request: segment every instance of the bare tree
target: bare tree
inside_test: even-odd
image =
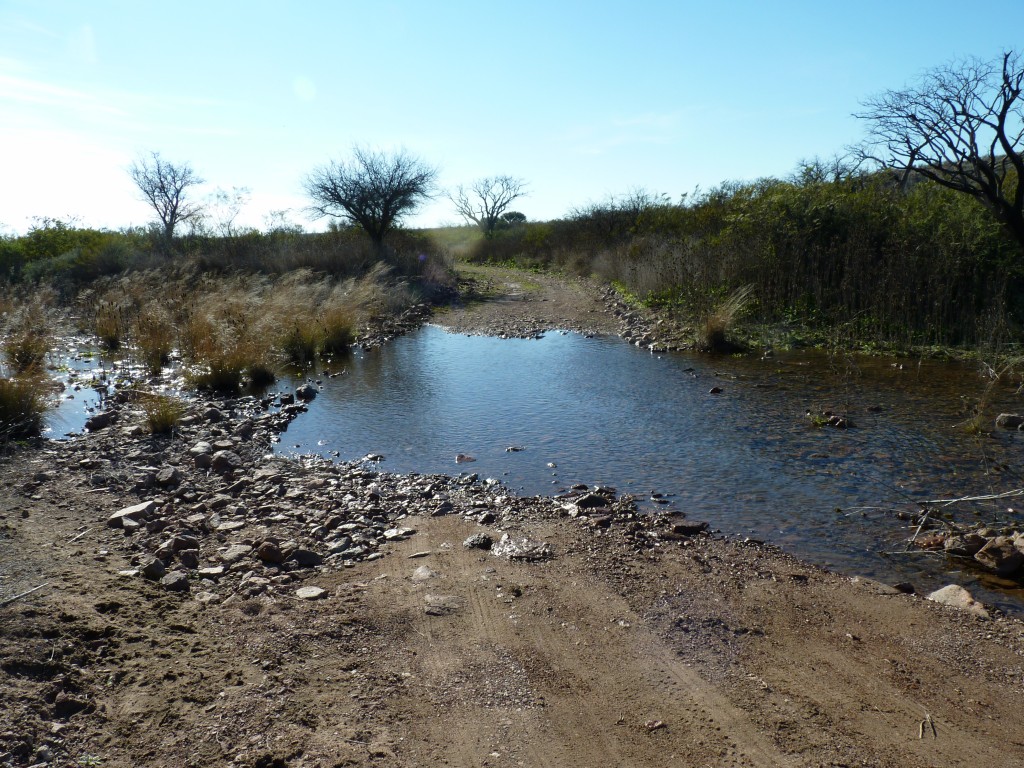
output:
[[[472,221],[482,229],[485,235],[490,236],[500,221],[503,213],[513,201],[527,194],[525,181],[506,175],[480,179],[472,183],[468,190],[461,185],[448,195],[455,206],[458,213],[468,221]]]
[[[904,183],[916,173],[939,184],[974,197],[990,209],[1018,244],[1024,249],[1024,159],[1021,154],[1024,135],[1024,103],[1021,98],[1024,81],[1024,64],[1017,52],[1007,52],[993,61],[973,59],[941,66],[924,74],[916,86],[899,91],[887,91],[862,103],[867,111],[854,115],[869,122],[869,138],[863,149],[864,155],[886,167],[899,168]]]
[[[203,217],[208,228],[215,234],[225,237],[232,237],[240,233],[235,226],[235,221],[243,208],[249,201],[252,191],[247,187],[241,187],[233,186],[229,192],[219,187],[208,196]]]
[[[173,236],[176,224],[198,220],[204,212],[201,205],[189,199],[189,189],[205,182],[187,163],[178,164],[165,161],[154,151],[132,163],[128,170],[130,176],[142,194],[144,200],[153,207],[163,227],[164,238],[169,243]]]
[[[309,212],[318,217],[329,216],[339,218],[364,230],[378,249],[382,248],[385,235],[424,202],[433,196],[437,170],[404,150],[389,154],[356,146],[352,149],[352,159],[346,162],[332,161],[313,170],[303,181],[306,193],[314,201]]]

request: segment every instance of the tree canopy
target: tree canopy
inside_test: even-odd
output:
[[[918,174],[941,185],[972,196],[990,209],[1023,250],[1024,240],[1024,158],[1021,153],[1024,136],[1024,102],[1021,98],[1024,81],[1024,62],[1017,52],[1004,52],[999,58],[987,61],[974,58],[941,66],[925,73],[916,84],[903,90],[889,90],[862,103],[867,110],[856,115],[869,123],[869,135],[863,154],[886,167],[901,168],[904,182]]]
[[[502,215],[513,201],[526,194],[526,184],[522,180],[506,175],[479,179],[471,184],[468,190],[461,185],[448,195],[456,207],[457,212],[467,220],[476,223],[487,236],[491,235],[501,220]]]
[[[304,188],[313,203],[309,210],[316,217],[334,217],[360,227],[367,233],[376,246],[381,247],[386,234],[433,195],[438,170],[404,150],[390,154],[357,146],[353,148],[351,159],[345,162],[332,161],[315,169],[304,178]]]
[[[170,242],[178,223],[198,220],[203,215],[203,207],[189,198],[191,188],[205,183],[188,163],[173,163],[162,159],[158,152],[154,151],[147,156],[142,156],[132,163],[128,170],[130,176],[140,191],[144,200],[154,209],[162,225],[165,241]]]

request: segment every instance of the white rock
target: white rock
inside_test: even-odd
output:
[[[305,600],[315,600],[325,598],[327,593],[325,589],[314,586],[307,586],[297,589],[295,593],[296,597]]]
[[[989,614],[982,604],[975,600],[967,590],[958,585],[949,585],[927,595],[927,599],[963,610],[985,619],[990,618]]]

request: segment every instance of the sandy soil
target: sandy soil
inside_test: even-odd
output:
[[[375,559],[320,565],[293,582],[254,562],[251,572],[283,580],[280,590],[205,600],[197,589],[179,594],[126,571],[139,562],[132,537],[105,524],[111,512],[141,499],[140,493],[96,487],[77,458],[115,450],[118,442],[85,440],[19,452],[0,463],[0,604],[40,583],[48,586],[0,608],[0,765],[309,767],[314,766],[1024,766],[1020,697],[1024,686],[1024,624],[998,615],[985,619],[865,580],[827,573],[766,546],[648,526],[627,515],[570,515],[564,500],[454,500],[446,515],[428,516],[405,495],[383,490],[375,505],[414,513],[400,521],[416,533],[381,545]],[[493,331],[512,314],[511,330],[530,324],[609,331],[616,322],[577,285],[531,274],[524,298],[454,311],[440,321],[464,331]],[[548,545],[551,557],[535,561],[512,560],[462,543],[474,534],[525,536]],[[297,584],[324,588],[322,600],[299,599]],[[267,527],[276,519],[268,504],[259,511]]]

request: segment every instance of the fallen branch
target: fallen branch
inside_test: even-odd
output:
[[[92,530],[91,526],[82,531],[70,539],[68,543],[71,543],[76,541]]]
[[[978,501],[987,501],[1024,496],[1024,489],[1018,489],[1001,493],[975,496],[968,496],[952,499],[945,499],[921,501],[916,502],[921,505],[930,505],[949,506],[956,503]]]
[[[4,607],[37,591],[50,585],[45,583],[14,596],[6,599],[0,602],[0,608]]]

